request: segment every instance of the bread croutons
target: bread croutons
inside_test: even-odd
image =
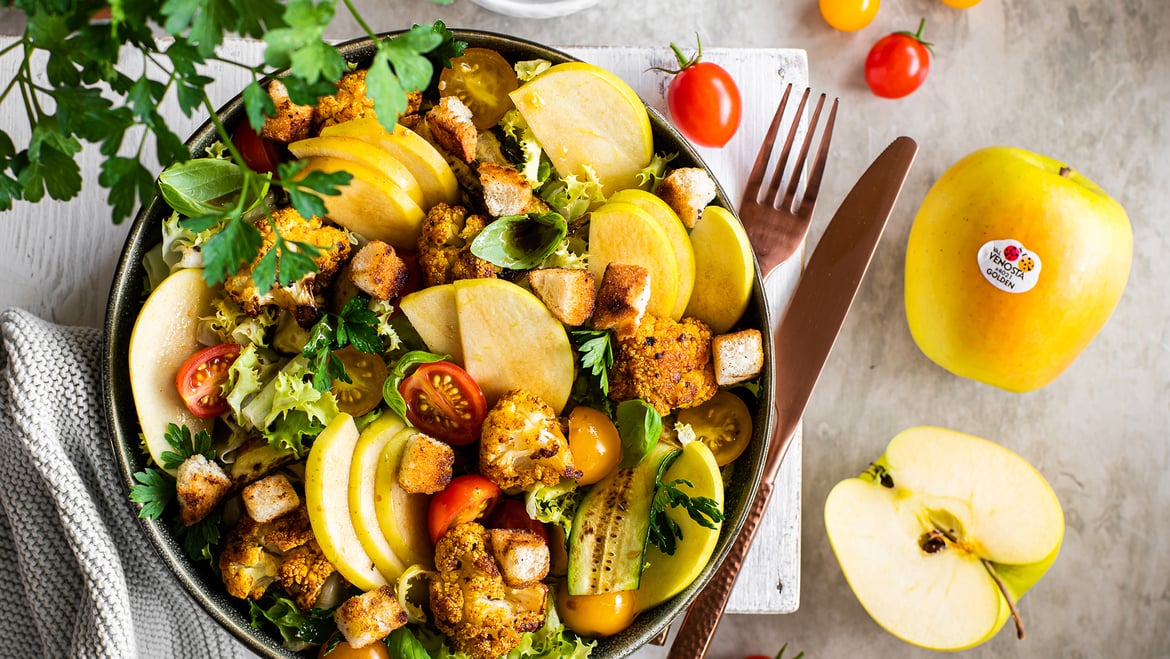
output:
[[[392,588],[386,584],[376,589],[350,598],[339,606],[333,617],[338,629],[352,648],[361,648],[387,636],[394,630],[407,624],[407,614],[398,601]]]
[[[451,446],[421,433],[417,433],[408,439],[404,448],[398,475],[398,483],[406,492],[414,494],[433,494],[446,488],[452,479],[454,460],[454,452]]]
[[[232,480],[217,462],[207,459],[203,454],[195,454],[183,461],[177,471],[176,489],[180,512],[180,520],[185,526],[190,526],[204,519],[232,489]]]
[[[559,268],[534,269],[528,273],[528,281],[534,293],[545,305],[556,319],[565,325],[573,327],[580,326],[593,315],[596,295],[594,275],[586,270]]]
[[[637,265],[612,263],[607,265],[596,297],[592,321],[593,328],[599,330],[613,329],[619,338],[630,335],[636,330],[646,311],[650,299],[651,289],[650,275],[648,269]]]
[[[717,336],[712,339],[713,362],[716,382],[719,386],[727,386],[748,380],[758,376],[762,371],[764,363],[763,340],[761,332],[756,329],[747,329],[736,332]]]
[[[698,221],[704,208],[715,198],[717,190],[715,182],[705,170],[700,168],[679,168],[670,172],[657,187],[654,192],[673,209],[687,228],[693,228]]]
[[[298,508],[301,500],[292,485],[283,474],[272,474],[253,483],[242,489],[241,496],[245,509],[250,517],[259,523],[267,522],[277,518]]]
[[[473,123],[471,110],[456,96],[444,96],[427,114],[426,119],[431,135],[438,144],[465,163],[470,163],[475,159],[478,132]]]

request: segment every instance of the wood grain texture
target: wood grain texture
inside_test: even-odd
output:
[[[113,225],[104,191],[96,183],[101,159],[95,148],[87,148],[78,156],[86,182],[79,197],[68,201],[45,200],[37,204],[18,202],[13,210],[0,214],[0,309],[18,306],[59,324],[101,326],[113,273],[129,224]],[[785,613],[797,610],[800,590],[801,438],[798,432],[776,483],[776,492],[727,608],[730,613]],[[807,85],[807,60],[804,51],[781,49],[711,49],[704,49],[705,59],[724,65],[740,84],[745,113],[738,133],[724,149],[697,148],[732,200],[738,203],[748,171],[785,84]],[[675,62],[668,48],[564,47],[566,52],[608,69],[627,80],[649,104],[666,114],[665,92],[668,76],[648,69],[655,66],[669,67]],[[773,318],[779,319],[800,273],[799,262],[782,264],[766,281]],[[235,67],[216,65],[206,68],[215,81],[209,93],[216,106],[227,101],[247,82],[246,73]],[[11,97],[0,108],[0,125],[19,145],[28,141],[23,109]],[[262,44],[237,39],[226,44],[222,55],[229,60],[253,62],[261,60]],[[161,110],[181,137],[199,126],[205,117],[185,118],[172,101]],[[17,62],[15,58],[0,59],[0,77],[9,79]],[[137,149],[140,138],[128,135],[125,149]],[[144,150],[153,159],[153,146],[148,140]],[[0,38],[0,49],[13,40]]]

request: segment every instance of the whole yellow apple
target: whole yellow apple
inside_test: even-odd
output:
[[[912,337],[925,355],[952,373],[1015,392],[1032,391],[1050,383],[1074,361],[1108,320],[1123,292],[1132,260],[1132,231],[1126,211],[1097,185],[1060,161],[1016,148],[994,147],[973,152],[949,168],[930,189],[917,214],[908,239],[905,273],[905,308]]]

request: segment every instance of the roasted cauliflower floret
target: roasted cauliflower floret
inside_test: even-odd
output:
[[[538,630],[544,622],[547,587],[540,583],[524,588],[510,588],[504,582],[497,563],[491,552],[488,532],[478,523],[466,523],[457,526],[440,539],[436,547],[435,561],[437,575],[429,585],[430,603],[436,626],[449,638],[455,650],[466,653],[474,659],[495,659],[507,654],[519,644],[523,633]]]
[[[269,217],[258,220],[256,224],[263,242],[255,260],[224,282],[225,291],[250,315],[257,315],[265,305],[274,305],[288,310],[304,325],[316,320],[318,306],[316,294],[327,287],[333,275],[348,258],[351,246],[348,234],[341,229],[323,225],[322,220],[315,216],[306,220],[292,206],[271,212]],[[286,286],[275,286],[267,292],[258,291],[252,278],[252,270],[275,245],[277,231],[286,242],[306,242],[320,248],[320,254],[313,259],[319,271],[310,273]]]
[[[234,597],[259,599],[271,583],[278,577],[282,556],[313,540],[313,535],[306,508],[302,506],[269,522],[260,523],[243,514],[234,528],[228,532],[218,564],[227,591]]]
[[[273,80],[268,86],[267,91],[275,106],[275,115],[266,118],[260,133],[262,137],[285,143],[289,143],[309,137],[313,129],[315,114],[315,106],[294,104],[289,96],[287,87],[279,80]]]
[[[701,404],[713,396],[717,389],[711,357],[711,331],[705,324],[695,318],[685,318],[680,322],[647,314],[633,334],[619,339],[613,366],[610,370],[610,398],[617,401],[640,398],[655,408],[658,413],[665,416],[675,409],[691,407]]]
[[[289,551],[283,558],[277,572],[277,579],[283,589],[294,598],[299,608],[307,611],[314,607],[325,583],[337,570],[324,555],[315,539]]]
[[[470,243],[488,223],[482,216],[468,213],[462,206],[451,206],[441,202],[430,210],[423,222],[421,235],[418,242],[419,263],[427,286],[432,286],[450,283],[458,279],[493,278],[497,276],[497,267],[470,252]]]
[[[360,118],[376,116],[373,100],[367,96],[366,69],[361,69],[345,74],[337,84],[337,92],[331,95],[320,97],[316,109],[316,120],[320,127],[326,127]],[[408,106],[404,114],[418,112],[422,99],[420,90],[408,93]]]
[[[503,489],[522,488],[539,482],[554,486],[563,478],[579,478],[583,473],[574,466],[572,455],[553,409],[536,395],[521,389],[513,389],[501,397],[488,413],[484,421],[481,437],[479,459],[481,474]]]

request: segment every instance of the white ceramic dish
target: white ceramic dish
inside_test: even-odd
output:
[[[536,19],[544,19],[564,16],[584,10],[597,4],[601,0],[470,0],[475,4],[494,12],[514,17]]]

